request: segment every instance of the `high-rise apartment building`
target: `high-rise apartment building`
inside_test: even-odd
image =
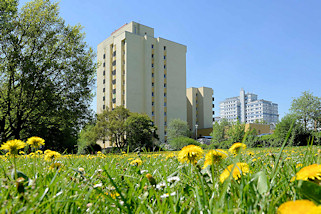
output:
[[[185,121],[187,116],[186,107],[186,46],[161,38],[154,38],[154,29],[135,22],[130,22],[112,33],[111,36],[106,39],[97,46],[97,59],[100,64],[97,70],[97,114],[107,108],[112,109],[121,104],[132,112],[145,113],[150,116],[154,123],[158,127],[157,133],[161,141],[166,141],[166,133],[167,125],[172,119],[179,118]]]
[[[234,97],[225,99],[224,101],[220,102],[220,119],[225,118],[229,121],[235,121],[233,122],[239,121],[242,123],[249,123],[260,122],[264,121],[270,124],[274,124],[278,122],[278,105],[274,103],[262,99],[258,100],[256,94],[250,93],[246,93],[242,88],[239,97]]]
[[[191,87],[193,88],[188,88],[186,92],[187,98],[187,121],[190,129],[194,134],[196,130],[196,124],[198,129],[202,129],[211,128],[213,127],[213,123],[214,117],[213,119],[214,111],[213,112],[214,105],[213,103],[214,99],[213,94],[213,90],[212,88],[204,87],[197,88]]]

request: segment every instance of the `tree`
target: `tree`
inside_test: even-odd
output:
[[[0,40],[0,141],[3,142],[13,138],[24,139],[32,135],[36,135],[46,139],[46,147],[63,147],[58,143],[65,142],[75,143],[80,128],[92,118],[92,112],[89,107],[93,96],[92,91],[94,84],[95,71],[94,54],[92,49],[87,47],[80,25],[72,26],[66,25],[64,20],[59,16],[58,3],[52,3],[48,0],[35,0],[28,3],[18,11],[17,1],[9,0],[0,2],[0,25],[1,29]]]
[[[236,123],[231,125],[228,130],[227,133],[229,137],[230,141],[235,142],[241,142],[243,140],[245,133],[245,126],[244,124],[240,124],[240,123],[238,120]]]
[[[229,121],[228,123],[227,119],[223,118],[220,122],[221,123],[215,122],[213,125],[213,130],[211,134],[212,138],[212,142],[215,143],[220,143],[220,142],[225,140],[227,134],[226,132],[228,125],[229,127]]]
[[[189,137],[190,135],[190,130],[189,130],[187,122],[180,119],[173,119],[169,124],[167,130],[167,135],[169,140],[182,136]]]
[[[97,115],[97,122],[95,127],[96,139],[100,139],[104,142],[106,141],[110,141],[120,148],[124,147],[127,143],[125,140],[126,130],[127,132],[127,126],[126,121],[130,114],[129,110],[122,106],[118,106],[113,110],[109,110],[108,108],[101,113]]]
[[[81,131],[79,135],[78,142],[78,153],[85,153],[83,152],[87,149],[93,148],[96,144],[97,139],[96,138],[94,127],[96,127],[92,124],[88,124],[90,125],[85,126]]]
[[[182,136],[178,136],[180,137],[177,137],[173,139],[169,142],[171,148],[175,150],[179,150],[188,145],[195,145],[200,146],[200,143],[197,141],[188,137]]]
[[[128,145],[132,151],[135,148],[141,148],[152,149],[153,145],[153,132],[155,131],[155,127],[152,124],[153,121],[150,119],[148,115],[144,114],[135,113],[131,113],[127,120],[126,121],[126,129],[127,127],[126,137],[128,144]]]
[[[293,99],[290,109],[291,113],[295,114],[298,116],[299,120],[303,121],[304,127],[306,131],[309,123],[314,124],[314,127],[315,131],[316,131],[321,120],[321,98],[315,96],[314,97],[312,93],[306,91],[302,93],[302,94],[299,98],[295,99]]]

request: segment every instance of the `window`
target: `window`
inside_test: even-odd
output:
[[[168,113],[164,112],[164,116],[167,116],[167,114]]]
[[[112,84],[116,84],[116,80],[114,80],[116,79],[112,80]]]
[[[164,55],[164,59],[166,59],[166,55]]]
[[[105,84],[105,79],[103,79],[103,84]]]
[[[115,59],[112,63],[113,67],[114,66],[116,65],[116,61]]]
[[[151,46],[152,50],[154,47],[153,43]]]
[[[154,82],[152,82],[152,87],[154,87]]]
[[[164,69],[166,69],[166,65],[164,65]]]
[[[152,111],[152,116],[154,116],[154,111]]]
[[[165,137],[167,134],[167,132],[165,130],[164,133]]]
[[[105,109],[105,105],[103,105],[103,109]]]
[[[113,70],[112,73],[112,75],[116,75],[116,70]]]
[[[154,106],[154,102],[152,102],[152,106]]]
[[[103,92],[105,92],[105,88],[103,88]]]
[[[152,62],[152,67],[154,67],[154,64]]]
[[[166,97],[166,93],[164,93],[164,97]]]
[[[113,54],[113,56],[116,56],[116,51],[114,51]]]
[[[154,54],[152,54],[151,57],[154,58]]]
[[[165,108],[167,104],[165,101],[164,104]]]
[[[166,74],[164,74],[164,78],[166,78]]]
[[[154,92],[152,92],[152,97],[154,97]]]
[[[113,98],[112,101],[114,103],[116,103],[116,98]]]
[[[116,89],[113,89],[112,93],[115,94],[116,94]]]
[[[103,96],[103,101],[105,101],[105,96]]]
[[[166,50],[166,46],[164,46],[164,50]]]
[[[166,83],[164,83],[164,88],[166,88]]]
[[[105,61],[103,64],[103,67],[105,67]]]
[[[105,59],[105,54],[103,54],[103,59]]]
[[[167,124],[166,120],[164,123],[164,126],[168,125]]]
[[[154,73],[152,73],[152,77],[154,77]]]

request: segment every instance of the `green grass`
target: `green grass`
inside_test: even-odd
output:
[[[146,153],[139,155],[135,154],[115,155],[90,155],[86,156],[66,155],[59,158],[62,166],[59,170],[49,170],[51,163],[44,160],[42,156],[30,157],[26,155],[17,157],[17,169],[28,177],[29,181],[19,183],[10,175],[13,167],[12,158],[1,156],[0,173],[0,203],[1,213],[139,213],[275,213],[279,206],[286,201],[301,199],[309,196],[305,195],[298,181],[290,182],[291,179],[300,168],[316,163],[320,164],[321,154],[317,152],[320,147],[286,147],[280,155],[280,161],[276,169],[280,148],[256,149],[246,149],[238,157],[230,156],[219,165],[210,166],[202,171],[204,156],[198,163],[199,167],[178,162],[175,152]],[[242,176],[240,180],[229,179],[222,184],[219,180],[219,176],[227,166],[236,162],[247,162],[250,167],[250,173]],[[152,186],[146,177],[147,173],[151,173],[158,186]],[[139,157],[143,162],[138,166],[129,165],[131,161]],[[170,183],[166,179],[176,176],[180,179]],[[299,168],[298,164],[303,164]],[[314,203],[319,203],[316,199]]]

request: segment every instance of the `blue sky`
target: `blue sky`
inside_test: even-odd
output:
[[[214,89],[216,117],[219,113],[219,102],[228,97],[238,96],[242,87],[245,91],[258,94],[259,98],[273,101],[279,105],[280,119],[289,111],[292,99],[300,96],[303,91],[310,91],[316,96],[321,97],[321,0],[282,0],[278,1],[264,0],[186,1],[168,0],[158,1],[132,0],[128,1],[120,0],[111,1],[107,0],[60,0],[60,14],[68,24],[81,24],[84,28],[87,43],[95,50],[97,45],[123,24],[135,21],[154,28],[156,37],[162,37],[183,44],[187,46],[187,87],[195,87],[206,86]],[[91,106],[96,110],[96,99]],[[19,1],[23,3],[27,1]]]

